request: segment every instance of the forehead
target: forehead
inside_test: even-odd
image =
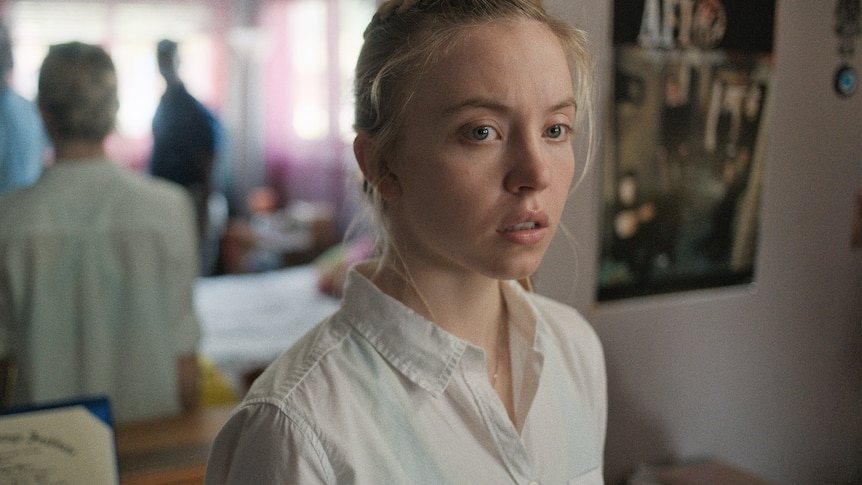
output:
[[[465,97],[489,97],[502,101],[528,98],[538,102],[543,98],[548,98],[558,104],[561,97],[571,97],[573,92],[573,80],[561,42],[556,37],[545,25],[535,21],[521,20],[499,22],[464,28],[452,45],[417,83],[415,95],[419,98],[431,98],[431,103],[438,106],[460,102]]]

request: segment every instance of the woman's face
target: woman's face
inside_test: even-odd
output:
[[[575,162],[570,135],[576,112],[571,74],[561,44],[547,28],[536,22],[520,20],[465,29],[462,40],[419,81],[414,97],[409,104],[388,165],[399,188],[387,203],[393,237],[412,273],[427,270],[483,275],[500,279],[524,278],[536,270],[557,228],[573,176]]]

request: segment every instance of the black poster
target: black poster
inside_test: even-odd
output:
[[[753,282],[762,177],[766,158],[767,103],[770,88],[776,0],[614,0],[614,91],[602,184],[603,203],[601,252],[597,296],[600,301]]]

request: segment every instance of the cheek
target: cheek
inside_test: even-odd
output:
[[[433,227],[434,231],[444,230],[464,234],[475,228],[487,225],[487,219],[494,211],[495,196],[493,187],[489,185],[490,181],[489,177],[483,177],[479,170],[458,168],[447,172],[441,172],[426,179],[427,187],[435,187],[431,190],[424,190],[421,198],[415,199],[413,209],[421,214],[426,213],[427,220]]]
[[[438,163],[416,165],[417,170],[409,174],[408,178],[404,180],[402,202],[408,206],[411,211],[428,212],[427,217],[445,217],[458,209],[470,195],[471,190],[466,186],[465,181],[470,180],[470,170],[462,168],[450,169]]]
[[[460,199],[475,198],[478,193],[487,193],[490,189],[489,185],[491,180],[490,174],[483,174],[474,168],[462,168],[452,171],[447,175],[445,184],[451,191],[451,199]],[[453,200],[452,204],[458,203]]]
[[[560,180],[567,185],[570,184],[574,175],[577,164],[574,155],[573,148],[568,147],[562,148],[556,154],[555,162],[553,165],[553,169]]]
[[[570,185],[575,173],[576,164],[574,160],[570,159],[571,160],[567,160],[559,165],[559,178],[563,181],[566,186]]]
[[[477,192],[486,191],[490,180],[488,174],[483,174],[471,163],[460,163],[449,166],[443,163],[437,163],[430,169],[417,174],[413,179],[413,187],[426,193],[426,195],[435,199],[440,203],[451,205],[457,205],[456,199],[461,200],[474,196]]]
[[[554,203],[559,207],[560,213],[565,205],[572,190],[572,186],[575,170],[575,166],[574,162],[568,162],[558,166],[558,168],[553,175],[552,187],[550,191],[555,199]]]

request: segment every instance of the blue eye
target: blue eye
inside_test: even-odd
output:
[[[479,141],[483,141],[488,140],[491,136],[493,132],[493,128],[486,126],[481,126],[475,128],[471,130],[470,135],[473,140]]]
[[[569,128],[567,126],[560,124],[551,126],[546,132],[548,137],[555,139],[563,138],[569,132]]]
[[[466,135],[466,136],[470,141],[477,142],[496,140],[500,138],[499,133],[493,126],[487,125],[483,125],[470,128]]]

